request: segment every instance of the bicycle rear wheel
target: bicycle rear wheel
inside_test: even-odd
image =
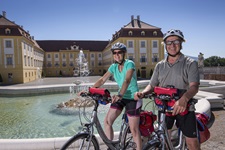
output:
[[[89,145],[89,149],[90,150],[100,150],[99,145],[95,136],[93,135],[91,140],[90,145],[89,144],[89,140],[90,138],[89,134],[85,133],[80,133],[76,135],[71,138],[65,143],[61,149],[62,150],[67,150],[67,149],[71,150],[75,149],[73,150],[86,150],[87,147]]]

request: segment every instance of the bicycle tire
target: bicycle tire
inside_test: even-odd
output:
[[[89,135],[88,133],[80,133],[76,135],[71,138],[65,143],[61,149],[62,150],[68,150],[66,149],[73,150],[73,149],[80,150],[86,150],[86,147],[89,142],[88,143]],[[98,150],[100,149],[99,146],[98,142],[95,136],[93,134],[90,145],[89,150]]]
[[[123,145],[123,149],[129,149],[130,148],[135,149],[136,147],[136,145],[134,141],[133,142],[133,137],[130,130],[129,126],[127,126],[124,130],[123,136],[122,139],[123,143],[122,143]]]
[[[160,150],[160,141],[158,140],[151,140],[149,141],[144,145],[142,150]]]

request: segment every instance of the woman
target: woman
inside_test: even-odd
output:
[[[111,49],[115,63],[114,63],[109,67],[107,72],[92,86],[96,88],[97,88],[104,84],[112,75],[119,86],[119,90],[117,95],[113,95],[112,98],[112,103],[104,121],[104,127],[106,136],[111,140],[113,140],[114,136],[114,132],[112,126],[115,120],[121,113],[124,107],[125,107],[129,122],[130,129],[137,147],[137,150],[141,150],[142,149],[142,145],[140,133],[139,128],[140,112],[142,104],[142,100],[137,100],[139,101],[134,100],[134,94],[139,91],[137,83],[136,71],[135,70],[135,65],[133,61],[125,59],[126,51],[127,51],[126,46],[122,43],[117,43],[113,45]]]

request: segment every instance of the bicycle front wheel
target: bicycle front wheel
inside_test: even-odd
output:
[[[92,150],[98,150],[100,149],[99,146],[98,142],[95,136],[93,135],[90,142],[90,135],[86,133],[80,133],[76,135],[71,138],[65,143],[61,149],[62,150],[68,150],[66,149],[73,150],[87,150],[85,149]]]

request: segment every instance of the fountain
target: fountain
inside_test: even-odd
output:
[[[82,50],[81,49],[78,55],[78,59],[77,57],[76,60],[77,66],[75,67],[73,73],[74,71],[74,76],[80,76],[80,77],[84,76],[88,76],[90,73],[89,69],[88,68],[88,62],[85,58],[85,56]]]

